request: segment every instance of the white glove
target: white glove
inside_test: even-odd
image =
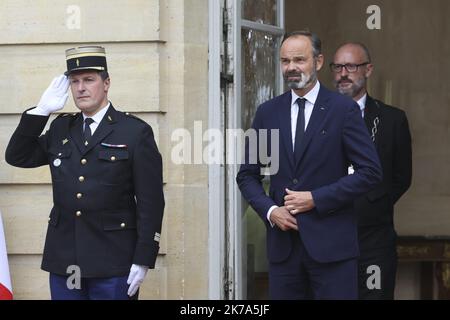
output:
[[[142,283],[146,275],[148,270],[148,266],[137,265],[133,264],[131,267],[129,276],[127,282],[130,285],[127,293],[130,297],[134,295],[137,291]]]
[[[65,75],[61,75],[54,78],[50,85],[43,94],[36,108],[32,110],[31,114],[36,114],[43,115],[47,116],[56,111],[63,109],[68,97],[69,80]]]

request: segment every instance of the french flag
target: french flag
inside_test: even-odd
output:
[[[1,212],[0,213],[0,300],[12,300],[13,298],[11,282],[6,247],[3,225],[2,221]]]

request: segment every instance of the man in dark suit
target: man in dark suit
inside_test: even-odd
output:
[[[381,163],[383,171],[383,181],[374,189],[355,201],[355,207],[358,217],[359,242],[361,254],[359,260],[359,299],[393,299],[397,267],[396,236],[393,219],[394,205],[410,186],[412,174],[412,161],[411,140],[407,118],[404,111],[374,99],[367,94],[367,81],[373,71],[373,67],[368,49],[361,43],[347,43],[337,48],[331,68],[334,76],[334,84],[339,92],[354,99],[358,104],[370,135],[376,147]]]
[[[246,159],[237,176],[237,182],[244,197],[264,221],[267,228],[267,247],[269,263],[269,293],[271,299],[357,299],[357,265],[358,247],[356,218],[352,204],[354,199],[370,190],[381,181],[381,169],[376,151],[363,122],[356,103],[349,98],[330,91],[318,82],[317,75],[323,64],[320,39],[310,32],[298,31],[285,36],[280,50],[281,64],[284,78],[291,90],[259,106],[255,115],[252,127],[261,136],[256,146],[246,141]],[[261,184],[263,177],[261,170],[264,165],[261,158],[254,162],[249,159],[251,155],[258,154],[263,143],[264,133],[275,134],[279,131],[279,154],[272,153],[276,148],[270,143],[267,148],[271,158],[278,157],[279,168],[277,172],[271,172],[269,195],[266,194]],[[354,164],[356,174],[349,176],[347,171],[349,162]]]
[[[18,167],[28,168],[50,165],[53,189],[53,206],[49,218],[42,264],[42,269],[50,272],[50,287],[52,299],[120,299],[137,298],[138,290],[149,268],[154,268],[158,252],[164,205],[162,174],[162,160],[154,139],[152,128],[145,122],[131,115],[117,111],[108,100],[107,94],[110,86],[104,47],[90,46],[66,50],[67,74],[55,78],[35,108],[25,111],[8,145],[5,158],[8,163]],[[69,85],[76,105],[81,112],[76,114],[61,114],[52,122],[48,131],[41,135],[51,113],[62,109],[67,99]]]

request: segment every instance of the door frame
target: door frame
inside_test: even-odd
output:
[[[208,295],[209,299],[217,300],[225,298],[224,287],[226,279],[225,274],[225,194],[225,173],[224,166],[219,164],[210,164],[208,167],[208,213],[209,217],[208,226],[208,252],[209,256],[208,289]],[[224,0],[209,0],[208,4],[209,28],[209,59],[208,63],[209,67],[208,74],[209,82],[208,87],[208,120],[209,124],[208,128],[221,130],[224,133],[223,112],[221,94],[221,58],[222,36],[222,16]]]
[[[263,24],[248,20],[242,19],[241,0],[209,0],[208,4],[209,20],[209,90],[208,99],[209,129],[220,129],[224,137],[223,147],[227,148],[225,129],[241,129],[241,86],[242,82],[241,53],[241,29],[250,29],[280,36],[284,35],[284,0],[277,0],[277,26]],[[245,299],[247,283],[243,268],[244,261],[242,261],[243,249],[242,243],[243,237],[241,230],[242,224],[242,210],[243,200],[235,180],[239,167],[239,152],[233,152],[235,159],[230,159],[232,164],[216,165],[209,165],[208,188],[209,232],[209,276],[208,295],[210,299]],[[277,68],[277,89],[280,94],[283,87],[281,70]],[[224,32],[228,35],[230,39],[224,39]]]
[[[231,256],[229,260],[232,279],[230,279],[231,287],[232,291],[230,295],[233,299],[245,299],[247,289],[246,274],[243,267],[246,262],[241,258],[246,256],[246,247],[242,246],[246,242],[246,235],[242,233],[243,218],[242,214],[243,200],[235,179],[239,169],[239,165],[227,165],[229,171],[227,183],[229,202],[229,217],[230,249],[229,251]],[[285,32],[284,27],[284,0],[277,0],[277,26],[268,25],[248,20],[242,18],[242,13],[241,0],[232,0],[233,32],[233,43],[234,47],[232,59],[233,63],[234,84],[233,93],[233,104],[228,115],[228,123],[230,128],[237,129],[243,128],[241,119],[242,111],[241,101],[242,71],[242,56],[241,33],[243,29],[249,29],[277,36],[283,36]],[[283,81],[280,68],[276,68],[276,76],[278,84],[276,85],[278,95],[283,87]],[[233,152],[237,157],[240,152]],[[235,159],[235,163],[239,163],[239,159]],[[279,61],[278,56],[276,61]]]

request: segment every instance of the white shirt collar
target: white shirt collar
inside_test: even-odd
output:
[[[99,124],[107,112],[111,104],[108,100],[108,104],[96,113],[94,116],[90,117],[91,118],[93,119],[96,124]],[[87,118],[89,117],[87,116],[86,116],[83,112],[83,121]]]
[[[367,97],[367,93],[363,95],[357,102],[359,106],[361,111],[364,111],[366,103]]]
[[[298,98],[303,98],[305,99],[313,105],[314,105],[317,99],[320,89],[320,82],[317,80],[315,85],[305,96],[301,97],[296,94],[294,90],[291,90],[292,96],[292,98],[291,105],[295,105]]]

